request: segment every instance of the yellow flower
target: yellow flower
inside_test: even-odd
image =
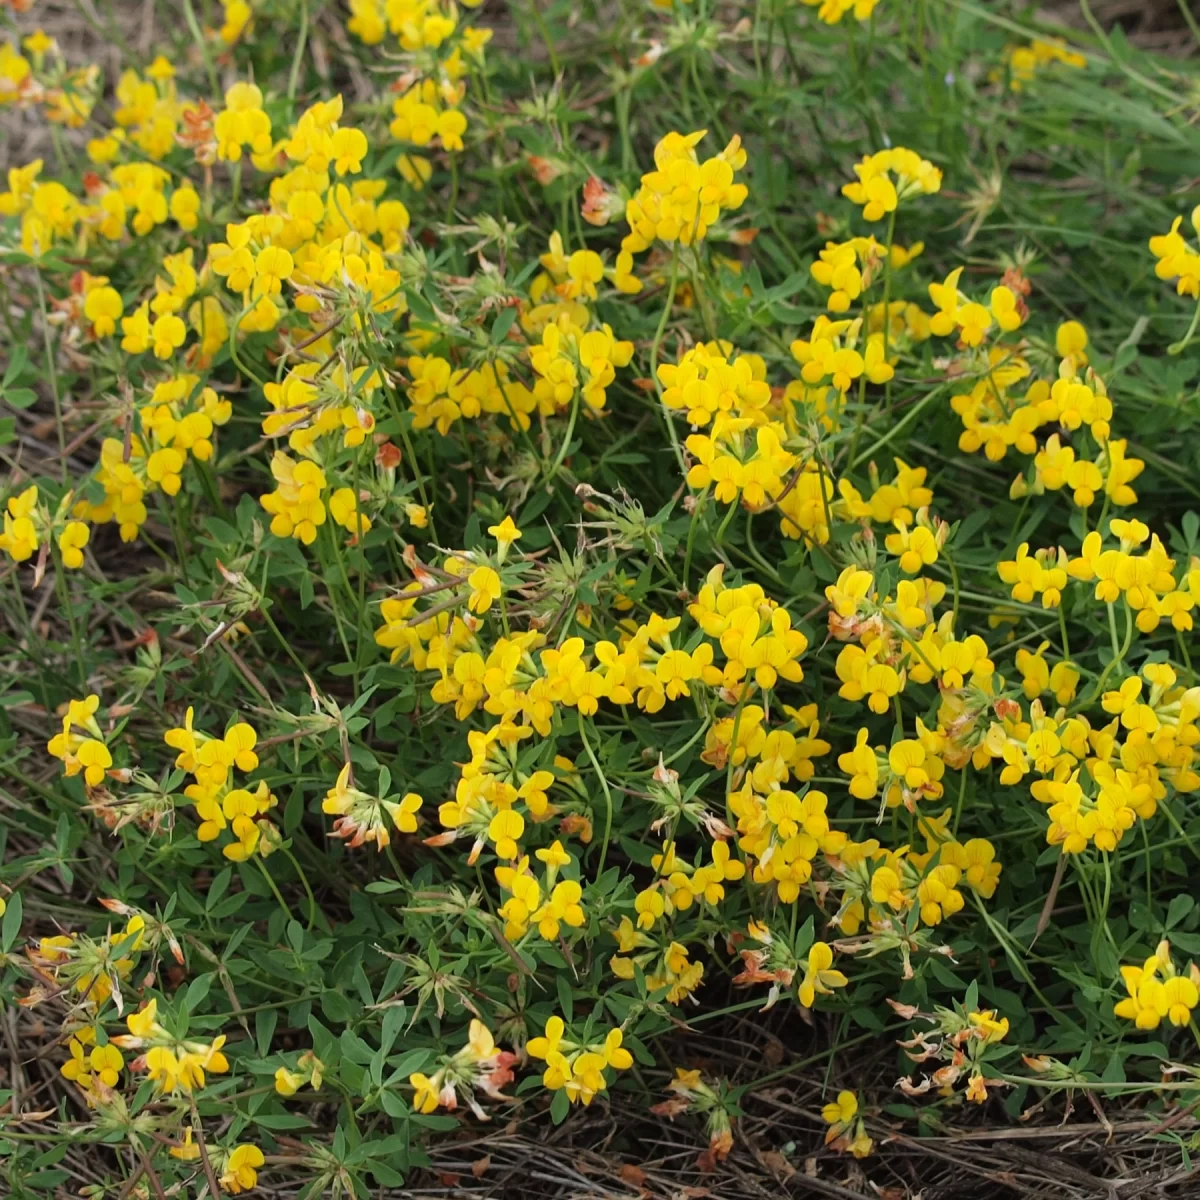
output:
[[[388,810],[396,827],[401,833],[414,833],[418,826],[417,815],[423,803],[422,797],[418,794],[410,792],[403,797],[399,804],[384,802],[385,806]]]
[[[87,525],[80,521],[69,521],[58,536],[57,543],[62,554],[63,565],[70,569],[77,569],[83,566],[83,548],[89,543],[90,531]]]
[[[92,322],[94,335],[98,338],[110,336],[115,332],[117,320],[121,318],[123,311],[123,304],[120,294],[113,288],[106,285],[89,290],[84,301],[84,315]]]
[[[169,1153],[172,1157],[185,1161],[198,1161],[200,1157],[200,1149],[198,1144],[193,1141],[193,1128],[189,1124],[185,1129],[183,1143],[171,1146]]]
[[[822,1110],[822,1119],[831,1126],[838,1125],[846,1126],[853,1120],[858,1111],[858,1101],[855,1093],[844,1090],[838,1093],[836,1100],[825,1105]]]
[[[998,1042],[1006,1036],[1009,1030],[1009,1023],[1007,1018],[996,1019],[995,1010],[984,1010],[970,1013],[968,1017],[971,1026],[986,1043]]]
[[[265,1159],[261,1149],[251,1144],[243,1144],[234,1148],[225,1161],[218,1183],[224,1192],[235,1195],[253,1189],[257,1182],[257,1169],[264,1165]]]
[[[433,1113],[438,1108],[438,1096],[440,1088],[433,1080],[421,1073],[414,1073],[409,1076],[409,1084],[414,1088],[413,1107],[418,1113]]]
[[[799,986],[798,995],[801,1005],[811,1009],[817,994],[831,994],[833,989],[847,986],[848,981],[845,975],[839,971],[831,969],[833,960],[833,952],[828,944],[818,941],[811,946],[807,957],[801,964],[804,970],[804,975]]]
[[[275,1089],[277,1093],[285,1097],[293,1096],[306,1081],[304,1076],[295,1073],[282,1066],[277,1069],[275,1076]]]
[[[511,545],[523,536],[522,532],[518,529],[510,516],[506,515],[502,522],[488,527],[488,533],[495,538],[498,544],[498,561],[503,562]]]
[[[492,603],[500,598],[502,591],[500,576],[495,569],[489,566],[479,566],[470,573],[467,581],[472,590],[468,602],[468,606],[471,612],[482,615],[491,607]]]

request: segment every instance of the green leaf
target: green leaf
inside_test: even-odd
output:
[[[557,980],[557,989],[560,1007],[564,1020],[569,1024],[573,1019],[573,995],[570,982],[565,975],[558,975]]]
[[[278,1113],[276,1114],[259,1114],[254,1117],[255,1123],[267,1129],[291,1129],[308,1127],[313,1123],[308,1119],[300,1115],[289,1113]]]
[[[0,941],[3,945],[3,949],[6,954],[13,948],[20,933],[23,917],[23,900],[20,892],[15,892],[10,896],[0,929]]]
[[[392,1168],[376,1160],[369,1160],[364,1166],[380,1187],[402,1187],[406,1177]]]
[[[373,881],[367,884],[365,888],[366,892],[374,894],[386,894],[404,890],[405,885],[397,880],[384,879]]]
[[[1193,897],[1187,894],[1179,894],[1172,899],[1169,906],[1165,928],[1169,930],[1183,921],[1196,905]]]
[[[382,1053],[386,1056],[390,1051],[401,1031],[407,1012],[407,1006],[403,1003],[392,1005],[385,1009],[381,1030],[380,1039]]]
[[[4,374],[1,386],[6,389],[17,381],[25,369],[28,361],[28,352],[25,346],[18,344],[11,347],[8,366]]]
[[[499,345],[504,341],[514,322],[517,314],[516,308],[511,306],[502,310],[493,323],[491,330],[490,338],[492,345]]]
[[[265,1057],[269,1052],[274,1034],[279,1018],[278,1009],[270,1008],[261,1010],[255,1014],[254,1026],[256,1047],[260,1056]]]
[[[189,1013],[195,1011],[208,996],[216,972],[208,972],[197,977],[191,982],[183,999],[183,1006]]]
[[[551,1121],[556,1125],[561,1124],[566,1118],[569,1112],[570,1106],[569,1098],[565,1089],[559,1089],[554,1095],[550,1108]]]
[[[209,888],[205,901],[206,910],[210,911],[222,898],[229,886],[232,876],[232,868],[227,867],[214,878]]]
[[[406,1052],[389,1064],[392,1069],[391,1080],[403,1079],[407,1080],[408,1076],[421,1070],[432,1056],[432,1051],[426,1048],[416,1048]]]
[[[3,391],[3,398],[11,407],[22,410],[30,408],[37,401],[37,395],[33,390],[26,388],[8,388]]]

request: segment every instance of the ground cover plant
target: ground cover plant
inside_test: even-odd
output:
[[[8,1054],[0,1084],[0,1149],[11,1196],[392,1195],[957,1195],[984,1176],[1000,1195],[1062,1195],[1111,1169],[1169,1196],[1195,1178],[1200,1048],[1200,689],[1191,660],[1200,587],[1200,209],[1195,192],[1198,27],[1181,3],[1168,58],[1146,52],[1087,0],[1061,26],[1022,6],[966,0],[476,4],[415,0],[203,0],[79,8],[0,4],[0,117],[9,162],[0,202],[4,499],[0,721],[0,1010]],[[1017,1159],[1025,1174],[946,1149],[1018,1130],[1097,1139],[1087,1169]],[[1129,1133],[1115,1166],[1100,1144]]]

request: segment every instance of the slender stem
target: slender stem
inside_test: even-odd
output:
[[[1186,0],[1177,0],[1178,7],[1196,42],[1200,45],[1200,25],[1192,13],[1189,5]]]
[[[183,0],[183,6],[185,19],[192,37],[203,57],[212,95],[215,100],[220,94],[219,81],[211,55],[206,41],[197,19],[191,0]]]
[[[535,22],[547,49],[553,74],[558,77],[561,73],[561,66],[553,38],[542,14],[539,7],[539,0],[531,0],[531,8]]]
[[[45,297],[45,292],[40,270],[36,265],[33,273],[37,294],[48,374],[54,405],[56,430],[58,443],[61,480],[64,486],[68,483],[68,465],[67,461],[65,432],[62,409],[62,403]]]
[[[577,390],[572,402],[567,428],[562,443],[553,463],[545,477],[548,482],[553,482],[568,452],[581,403],[581,395]]]
[[[87,674],[76,616],[76,607],[71,603],[67,587],[61,552],[52,544],[55,574],[55,588],[60,606],[66,613],[70,629],[72,647],[80,678],[80,685],[86,693]]]
[[[605,775],[587,737],[586,728],[586,721],[583,715],[578,715],[578,726],[580,737],[586,752],[599,780],[605,799],[606,809],[604,838],[602,843],[597,874],[597,880],[603,875],[611,833],[613,809],[611,792]]]
[[[258,609],[267,624],[286,653],[303,676],[307,677],[308,671],[295,652],[290,643],[284,636],[265,605]]]
[[[447,205],[446,222],[452,224],[455,218],[455,210],[457,205],[459,192],[459,176],[457,155],[452,151],[449,155],[449,164],[451,175],[451,189]]]
[[[888,356],[890,327],[890,303],[893,268],[892,263],[892,252],[894,243],[896,216],[896,208],[889,215],[886,252],[883,307],[883,360],[886,365]],[[891,379],[886,382],[885,393],[885,404],[889,417],[891,412]],[[864,351],[869,337],[869,330],[864,330]]]
[[[258,857],[256,861],[270,889],[282,910],[290,921],[295,919],[291,910],[262,859]]]
[[[297,90],[300,72],[307,41],[309,17],[307,0],[299,0],[300,14],[300,26],[295,50],[289,74],[287,96],[289,100],[294,100]]]
[[[724,535],[738,507],[736,497],[728,506],[726,513],[720,525],[717,530],[714,540],[716,545],[719,547],[723,544]]]
[[[965,794],[967,774],[967,768],[965,765],[960,772],[960,784],[956,801],[954,819],[952,829],[952,837],[957,840],[959,825],[963,809]]]
[[[360,505],[359,477],[360,473],[360,457],[357,453],[353,464],[352,483],[355,500],[355,536],[359,554],[355,658],[356,676],[361,663],[361,654],[365,639],[363,625],[366,612],[366,598],[365,594],[368,566],[364,541],[364,518],[361,512]]]
[[[337,598],[337,589],[333,586],[327,586],[326,590],[333,610],[339,636],[345,655],[345,661],[355,666],[354,686],[355,694],[358,695],[358,684],[357,665],[355,659],[351,656],[347,639],[344,630],[341,606]],[[339,535],[331,524],[329,531],[335,557],[343,583],[352,596],[353,594],[341,549]]]
[[[1190,344],[1200,322],[1200,302],[1198,302],[1194,310],[1191,322],[1183,339],[1169,346],[1167,353],[1172,356],[1178,356]]]
[[[663,388],[658,377],[658,358],[660,348],[675,296],[678,279],[679,251],[678,242],[673,243],[667,297],[651,347],[650,360],[650,375],[660,403],[660,410],[663,416],[679,468],[681,476],[686,476],[686,466],[684,456],[670,412],[662,403]]]
[[[281,851],[291,864],[299,877],[307,897],[309,909],[309,922],[307,927],[311,932],[317,921],[318,909],[313,892],[306,875],[294,855],[286,848],[281,848]]]
[[[707,489],[698,497],[693,498],[695,502],[691,515],[688,533],[682,579],[683,590],[689,590],[689,576],[693,553],[696,530],[701,509],[706,503],[708,494]]]

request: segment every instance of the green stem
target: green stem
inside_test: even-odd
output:
[[[883,357],[886,365],[888,355],[890,327],[890,300],[893,269],[892,264],[892,252],[894,241],[897,209],[893,209],[889,216],[885,268],[883,310]],[[885,401],[887,413],[891,415],[891,379],[886,382]],[[864,351],[867,344],[866,340],[870,331],[864,328]]]
[[[714,540],[718,547],[722,546],[724,535],[738,507],[736,499],[728,505],[727,511],[720,525],[717,530]]]
[[[200,51],[206,68],[212,96],[216,100],[220,95],[219,83],[214,64],[206,41],[197,19],[191,0],[183,0],[183,6],[185,19],[192,37]]]
[[[261,857],[255,859],[270,889],[282,910],[290,921],[295,919],[286,901],[282,895]]]
[[[1200,322],[1200,302],[1198,302],[1194,310],[1190,325],[1183,339],[1170,345],[1167,352],[1172,356],[1178,356],[1190,344]]]
[[[56,431],[59,450],[60,476],[64,487],[68,481],[68,468],[66,452],[66,443],[61,398],[44,288],[40,268],[35,265],[34,278],[38,301],[48,374],[54,405]]]
[[[358,673],[356,659],[351,656],[348,643],[343,626],[343,618],[340,604],[337,598],[337,589],[333,586],[327,586],[326,591],[330,599],[340,640],[345,654],[345,661],[354,667],[354,692],[358,695]],[[349,579],[340,545],[340,540],[336,529],[331,522],[329,529],[330,539],[333,545],[334,555],[343,583],[350,594],[354,595]]]
[[[284,636],[264,604],[259,611],[276,638],[280,645],[301,673],[302,677],[308,677],[308,671],[295,652],[290,643]]]
[[[561,74],[561,67],[553,38],[538,5],[538,0],[531,0],[531,8],[535,22],[547,49],[552,70],[556,77]]]
[[[317,923],[318,909],[312,890],[306,875],[294,855],[286,848],[281,848],[281,851],[293,867],[299,877],[307,897],[309,912],[309,922],[307,928],[311,931]]]
[[[609,842],[611,835],[613,808],[611,792],[605,775],[586,735],[586,720],[582,714],[578,714],[578,726],[580,737],[586,752],[599,780],[605,798],[606,810],[604,835],[597,872],[597,881],[603,875]]]
[[[298,86],[299,76],[307,41],[309,17],[307,0],[299,0],[300,14],[300,26],[295,50],[289,74],[287,96],[290,101],[294,101]]]
[[[650,372],[652,381],[659,399],[660,409],[664,419],[681,475],[686,478],[686,466],[684,456],[670,412],[662,402],[663,389],[657,373],[659,352],[675,296],[678,279],[679,251],[678,242],[674,242],[672,250],[667,297],[651,347],[650,360]]]
[[[691,515],[685,554],[685,559],[682,578],[682,586],[685,591],[689,590],[689,578],[699,514],[707,499],[708,493],[707,489],[698,497],[694,497],[695,503]]]
[[[573,398],[567,427],[563,441],[552,465],[544,478],[549,482],[553,482],[568,452],[581,403],[581,393],[577,392]]]
[[[52,542],[52,549],[55,573],[55,588],[60,606],[66,613],[70,629],[72,647],[80,678],[80,686],[86,694],[87,688],[87,674],[76,616],[76,607],[71,603],[66,584],[65,573],[61,553]]]

